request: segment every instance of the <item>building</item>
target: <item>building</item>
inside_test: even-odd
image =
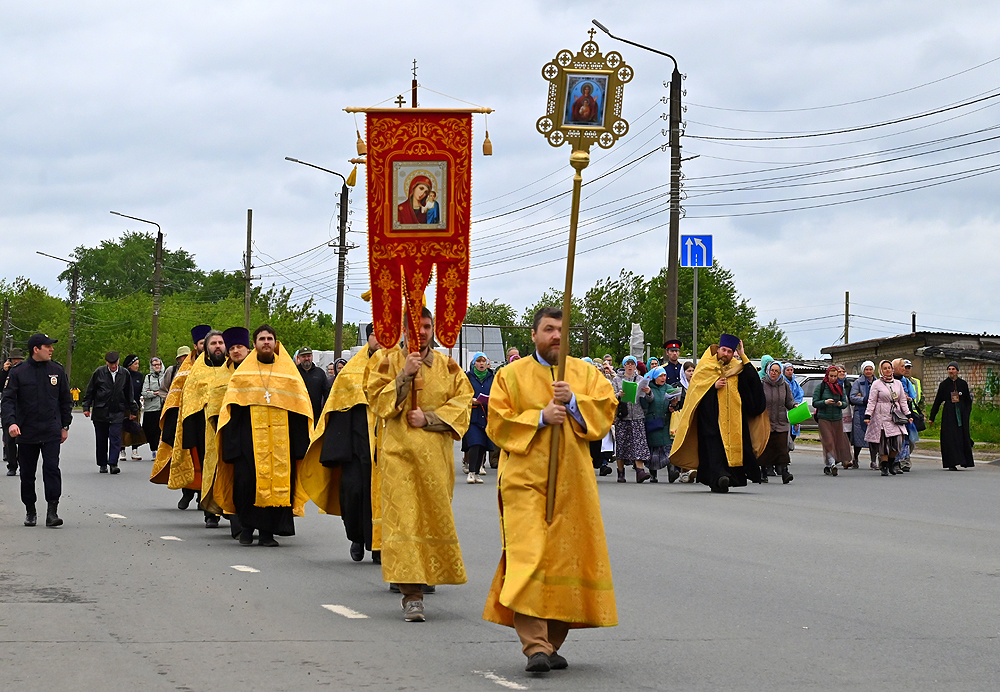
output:
[[[976,401],[1000,404],[1000,336],[926,331],[916,331],[910,333],[827,347],[820,352],[830,355],[835,363],[845,365],[850,373],[858,374],[861,363],[869,359],[877,365],[880,360],[902,358],[911,360],[913,364],[912,374],[921,380],[926,404],[930,406],[938,384],[947,376],[947,364],[953,360],[960,363],[960,376],[967,381]]]

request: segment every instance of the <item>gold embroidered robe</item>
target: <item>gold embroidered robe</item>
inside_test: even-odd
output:
[[[151,472],[150,481],[157,484],[164,484],[173,489],[185,487],[192,489],[200,489],[200,480],[198,485],[194,484],[194,464],[189,450],[183,449],[182,438],[182,423],[180,416],[184,387],[191,371],[198,358],[198,354],[190,353],[178,367],[161,411],[160,422],[161,431],[165,430],[165,425],[174,425],[173,444],[167,443],[162,436]],[[186,477],[190,479],[185,485],[176,484]]]
[[[548,524],[545,517],[552,426],[539,427],[541,411],[551,401],[555,368],[527,356],[498,370],[490,395],[487,435],[501,448],[498,477],[502,554],[482,616],[485,620],[512,627],[514,613],[567,622],[572,627],[598,627],[618,624],[611,570],[589,442],[604,439],[613,423],[617,402],[611,383],[592,366],[576,358],[567,358],[565,381],[570,382],[586,431],[569,413],[561,428],[553,522]]]
[[[396,583],[463,584],[467,579],[451,507],[455,478],[453,442],[462,438],[469,426],[473,391],[466,375],[454,360],[431,349],[420,367],[423,387],[417,394],[417,404],[428,416],[429,428],[413,428],[406,422],[406,413],[410,410],[412,381],[402,378],[402,369],[406,354],[398,347],[379,350],[369,372],[366,389],[370,407],[375,415],[385,421],[378,447],[378,462],[381,478],[382,552],[381,556],[383,580]]]

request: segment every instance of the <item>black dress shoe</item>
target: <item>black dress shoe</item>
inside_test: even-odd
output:
[[[671,464],[668,467],[668,482],[673,483],[679,478],[680,474],[679,468]]]
[[[432,585],[422,584],[421,589],[423,594],[432,594],[436,593],[436,586]]]
[[[562,670],[568,668],[568,663],[567,659],[556,652],[555,652],[549,656],[549,662],[551,670]]]
[[[220,522],[220,517],[216,516],[209,516],[211,517],[206,517],[205,522],[206,528],[219,528]]]
[[[359,542],[352,542],[350,550],[350,555],[353,561],[358,562],[363,560],[365,551],[363,543]]]
[[[371,554],[371,558],[373,563],[377,564],[381,564],[381,551],[373,550]]]
[[[265,547],[278,547],[281,545],[271,536],[269,537],[263,537],[259,539],[259,545]]]
[[[599,469],[599,474],[601,477],[609,475],[612,473],[611,467],[607,465],[602,465]],[[12,474],[7,474],[10,475]]]
[[[241,533],[239,537],[239,544],[242,546],[253,546],[253,529],[244,528]]]
[[[12,469],[8,469],[6,475],[10,477],[15,476],[17,475],[17,471]]]
[[[108,469],[106,465],[101,465],[99,468],[99,473],[108,473]]]
[[[37,515],[36,511],[34,507],[26,508],[26,514],[24,522],[24,526],[29,527],[33,527],[37,525]]]
[[[110,474],[114,475],[120,473],[120,469],[118,465],[112,465],[110,469]]]
[[[540,673],[549,672],[551,668],[549,656],[543,652],[538,652],[529,657],[525,667],[526,672]]]

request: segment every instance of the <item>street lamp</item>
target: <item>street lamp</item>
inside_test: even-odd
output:
[[[338,358],[341,354],[343,349],[343,322],[346,258],[346,254],[349,249],[347,245],[346,238],[349,186],[354,186],[354,175],[350,175],[350,181],[341,174],[325,168],[289,157],[285,157],[285,160],[314,168],[323,171],[341,178],[343,182],[340,199],[338,262],[338,277],[337,284],[335,350]]]
[[[123,214],[116,211],[110,211],[111,214],[153,225],[157,227],[157,236],[154,263],[153,310],[151,332],[151,345],[150,358],[156,357],[157,353],[158,329],[158,324],[161,288],[161,273],[163,242],[163,234],[160,225],[155,222]]]
[[[74,351],[76,317],[78,298],[79,266],[76,261],[69,260],[45,253],[40,251],[36,251],[37,254],[64,262],[72,266],[71,295],[71,310],[65,370],[67,378],[71,378],[73,349]]]
[[[664,348],[667,341],[676,337],[677,326],[679,241],[681,148],[680,143],[681,103],[681,78],[676,59],[668,53],[613,35],[608,28],[596,20],[592,23],[612,38],[671,59],[674,65],[671,77],[669,92],[669,144],[671,153],[670,172],[670,205],[668,243],[668,266],[667,289],[664,307],[663,334]]]

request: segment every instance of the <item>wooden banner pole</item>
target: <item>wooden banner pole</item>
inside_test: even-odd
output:
[[[576,172],[573,181],[573,188],[564,294],[563,298],[562,321],[558,362],[557,379],[562,382],[565,378],[566,360],[569,352],[573,278],[582,180],[581,171],[589,165],[589,152],[584,150],[573,150],[569,162]],[[550,524],[553,520],[561,426],[552,426],[552,432],[548,473],[546,507],[546,522]]]

